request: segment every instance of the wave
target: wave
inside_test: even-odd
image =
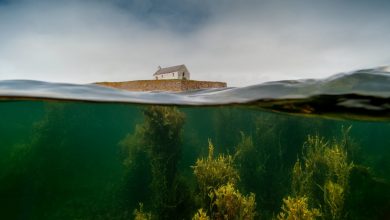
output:
[[[0,97],[4,100],[25,100],[38,99],[84,101],[89,102],[101,102],[151,104],[201,106],[230,105],[245,105],[275,111],[322,115],[337,115],[348,118],[355,117],[385,118],[390,119],[390,66],[359,70],[346,73],[337,74],[324,79],[314,79],[288,80],[269,82],[251,86],[236,88],[231,88],[200,90],[177,93],[163,92],[135,92],[122,90],[91,84],[50,83],[41,81],[23,80],[6,80],[0,81]]]

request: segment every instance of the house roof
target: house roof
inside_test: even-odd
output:
[[[187,69],[185,65],[176,65],[178,66],[174,66],[163,68],[162,68],[156,71],[153,75],[153,76],[167,73],[175,72],[180,70],[184,68],[184,69],[188,70]]]

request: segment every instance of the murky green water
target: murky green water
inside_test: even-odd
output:
[[[0,107],[0,219],[135,219],[190,219],[195,217],[202,220],[200,212],[212,219],[246,219],[286,219],[294,217],[305,219],[390,219],[390,122],[334,120],[317,117],[294,116],[267,112],[243,106],[205,107],[179,107],[143,106],[130,104],[30,101],[2,101]],[[209,151],[209,143],[213,145],[213,155]],[[144,205],[141,213],[139,203]]]

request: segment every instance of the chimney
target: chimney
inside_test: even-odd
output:
[[[161,66],[158,66],[158,70],[161,70]]]

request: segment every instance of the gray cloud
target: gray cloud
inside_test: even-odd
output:
[[[116,81],[142,79],[149,79],[158,65],[164,66],[185,63],[189,68],[194,79],[227,81],[230,85],[240,86],[258,83],[271,80],[324,77],[341,71],[390,64],[389,25],[388,4],[379,1],[368,3],[357,1],[323,1],[315,3],[311,1],[223,1],[204,1],[184,0],[177,4],[172,0],[168,1],[167,5],[162,5],[156,1],[81,1],[21,1],[0,5],[0,79],[13,79],[17,78],[80,83],[99,81]]]

